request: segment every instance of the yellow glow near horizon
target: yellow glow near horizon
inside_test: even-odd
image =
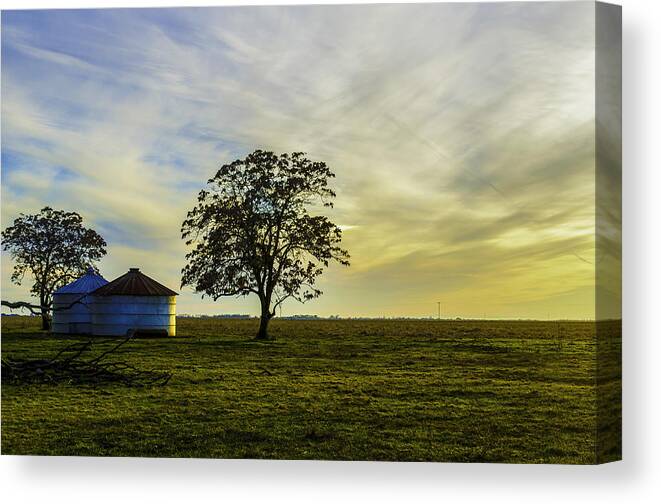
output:
[[[594,319],[595,245],[594,5],[587,2],[567,3],[444,4],[160,10],[156,17],[129,10],[117,11],[3,13],[3,125],[2,227],[9,225],[19,212],[33,212],[46,205],[76,211],[109,241],[108,255],[101,263],[102,274],[111,279],[136,265],[161,282],[178,290],[185,251],[178,229],[195,196],[220,163],[229,162],[259,147],[281,152],[304,151],[331,166],[337,197],[334,210],[323,210],[343,229],[343,245],[352,256],[350,269],[332,266],[319,281],[325,295],[309,304],[285,303],[282,314],[434,317],[440,299],[447,317],[573,318]],[[184,289],[178,301],[179,313],[257,313],[254,299],[224,299],[216,303]],[[28,288],[11,285],[9,256],[2,254],[2,295],[24,300]]]

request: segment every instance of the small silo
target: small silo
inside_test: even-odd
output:
[[[90,293],[109,282],[96,272],[91,266],[83,276],[71,283],[53,292],[53,309],[52,332],[70,334],[91,334],[92,314]]]
[[[140,272],[138,268],[131,268],[127,273],[99,288],[93,292],[92,311],[92,335],[112,335],[123,336],[133,333],[175,336],[176,332],[176,297],[179,294]]]

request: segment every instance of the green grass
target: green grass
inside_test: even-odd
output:
[[[167,387],[129,388],[119,385],[88,386],[58,385],[2,385],[2,454],[307,459],[548,463],[595,463],[598,445],[601,460],[616,460],[620,454],[619,421],[597,423],[595,323],[583,322],[396,321],[272,321],[271,330],[278,340],[264,343],[252,340],[258,324],[253,320],[178,319],[177,338],[139,339],[123,347],[122,358],[139,368],[172,371],[173,377]],[[2,357],[31,358],[51,355],[69,342],[86,338],[52,336],[38,331],[38,319],[6,317],[2,320]],[[600,385],[618,403],[620,367],[612,366]],[[613,355],[619,355],[620,337],[610,341]],[[611,415],[622,416],[619,407],[613,407]]]

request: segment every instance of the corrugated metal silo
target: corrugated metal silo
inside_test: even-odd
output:
[[[80,334],[91,334],[92,314],[90,293],[108,283],[102,276],[96,273],[91,266],[83,276],[71,283],[53,292],[53,309],[52,332],[57,333]]]
[[[92,313],[92,333],[96,335],[111,335],[124,336],[132,332],[167,335],[176,336],[176,299],[177,293],[140,272],[138,268],[131,268],[128,272],[93,292]]]

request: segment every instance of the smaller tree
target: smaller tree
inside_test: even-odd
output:
[[[50,314],[53,292],[85,273],[86,269],[102,258],[106,253],[106,242],[97,232],[82,225],[82,218],[77,212],[67,212],[45,207],[37,214],[29,215],[21,214],[11,226],[2,231],[2,249],[9,252],[15,263],[11,278],[13,283],[20,285],[28,272],[35,279],[30,292],[39,299],[42,319],[42,329],[50,329]]]

